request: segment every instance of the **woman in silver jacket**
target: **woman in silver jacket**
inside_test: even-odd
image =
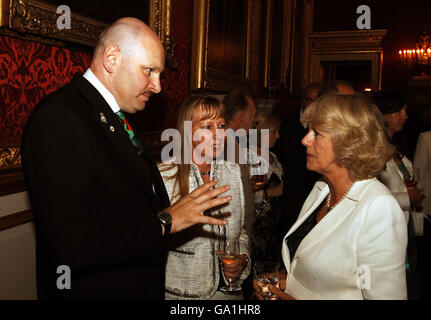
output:
[[[232,278],[238,278],[239,286],[250,273],[249,252],[249,239],[245,227],[245,202],[250,200],[244,192],[239,165],[220,159],[224,148],[225,109],[223,104],[211,96],[196,95],[188,98],[183,104],[179,112],[177,127],[181,137],[181,159],[176,158],[158,165],[172,204],[207,181],[217,179],[220,185],[229,185],[232,199],[228,204],[210,211],[205,214],[226,218],[229,223],[224,227],[208,225],[197,225],[178,233],[169,236],[166,270],[165,298],[169,300],[180,299],[192,300],[223,299],[242,299],[242,293],[224,293],[218,289],[227,284],[226,275]],[[216,253],[219,248],[219,242],[223,237],[239,239],[240,248],[240,259],[223,270],[220,264]]]

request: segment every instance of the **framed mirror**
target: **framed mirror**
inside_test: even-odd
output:
[[[191,89],[206,89],[216,91],[226,91],[236,85],[246,84],[249,80],[250,68],[250,61],[251,7],[251,0],[239,0],[235,1],[225,0],[194,0],[194,12],[193,35]]]

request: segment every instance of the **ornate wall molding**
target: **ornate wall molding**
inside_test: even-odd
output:
[[[23,191],[26,189],[24,181],[24,177],[21,168],[21,163],[20,148],[16,146],[11,147],[9,146],[0,147],[0,196]]]
[[[387,32],[387,29],[377,30],[364,30],[325,32],[317,32],[310,34],[311,50],[311,59],[310,82],[319,82],[324,81],[323,75],[324,73],[322,65],[326,62],[331,61],[341,61],[345,62],[354,61],[367,61],[371,64],[370,71],[370,81],[371,89],[375,91],[380,90],[382,77],[383,53],[382,42]]]
[[[29,222],[33,220],[32,210],[28,209],[23,211],[17,212],[4,217],[0,217],[0,231],[14,227]]]
[[[71,29],[59,29],[57,26],[57,20],[59,16],[56,12],[57,8],[51,4],[36,0],[0,0],[0,27],[6,27],[22,35],[23,34],[60,41],[79,44],[91,47],[95,45],[100,34],[107,25],[106,23],[77,14],[73,13],[71,17]],[[158,35],[164,44],[166,51],[166,65],[175,69],[177,65],[174,59],[174,44],[171,33],[171,0],[149,0],[150,26]],[[58,46],[58,42],[53,44]]]
[[[164,45],[166,52],[166,65],[171,68],[176,69],[178,66],[176,61],[174,57],[174,50],[175,46],[171,32],[171,0],[151,0],[150,5],[150,26],[156,33],[162,41]]]
[[[16,146],[14,147],[1,147],[0,145],[0,170],[12,169],[21,167],[21,163],[20,148]]]
[[[356,30],[354,31],[346,31],[324,32],[315,32],[310,35],[313,53],[331,51],[382,51],[382,41],[388,30]]]
[[[1,20],[1,26],[6,26],[19,33],[35,35],[56,40],[60,40],[68,42],[76,43],[88,46],[94,46],[99,35],[107,25],[107,24],[76,14],[72,15],[71,29],[59,29],[57,26],[57,20],[59,16],[56,12],[56,7],[50,4],[34,0],[3,0],[2,8],[6,7],[5,3],[9,2],[8,8],[9,14],[8,21]],[[4,11],[0,15],[5,18]]]

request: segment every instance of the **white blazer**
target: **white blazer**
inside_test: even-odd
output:
[[[419,177],[418,188],[424,188],[424,193],[425,197],[422,203],[423,211],[426,214],[431,215],[431,131],[420,133],[417,144],[414,158],[414,162],[415,166],[419,168],[420,172]]]
[[[390,159],[386,164],[385,168],[380,172],[378,177],[381,182],[388,188],[397,201],[404,213],[405,219],[408,224],[409,219],[410,205],[410,201],[406,186],[404,182],[404,178],[402,173],[399,169],[394,159]],[[412,162],[405,156],[401,159],[404,165],[410,174],[412,174]]]
[[[286,240],[325,199],[329,192],[329,186],[323,181],[317,182],[305,202],[298,218],[284,238],[282,246],[282,255],[287,272],[286,285],[286,292],[296,299],[407,299],[405,267],[405,259],[407,243],[407,226],[402,212],[397,202],[386,187],[375,178],[355,182],[348,195],[317,224],[301,242],[291,262]]]

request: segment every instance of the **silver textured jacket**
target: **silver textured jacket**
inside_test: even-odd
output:
[[[170,235],[166,268],[165,296],[167,300],[186,299],[192,300],[197,299],[203,300],[212,299],[228,299],[229,297],[218,291],[220,275],[220,270],[218,258],[216,254],[219,244],[218,240],[224,232],[222,227],[206,224],[204,225],[197,225],[175,234]],[[215,216],[226,216],[228,221],[225,232],[228,237],[237,237],[240,242],[240,253],[248,255],[250,260],[249,245],[249,239],[245,226],[245,212],[246,202],[254,201],[250,197],[245,195],[239,165],[221,160],[212,163],[210,177],[211,179],[218,178],[219,186],[229,184],[231,189],[224,195],[232,195],[232,201],[218,209],[214,209],[206,213]],[[174,179],[168,179],[176,172],[176,168],[166,170],[167,163],[160,163],[159,168],[172,204],[179,200],[178,196],[173,197],[177,192],[177,185],[174,193]],[[189,176],[190,192],[194,190],[203,183],[198,167],[192,163]],[[250,274],[250,262],[241,274],[240,283]]]

